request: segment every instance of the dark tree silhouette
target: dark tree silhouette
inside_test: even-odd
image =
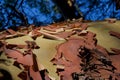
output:
[[[120,0],[115,0],[116,4],[116,8],[117,10],[120,9]]]
[[[76,8],[74,4],[75,4],[75,1],[73,0],[53,0],[57,5],[59,8],[59,9],[63,15],[65,19],[70,19],[77,18],[75,19],[82,17],[82,15],[80,15]]]

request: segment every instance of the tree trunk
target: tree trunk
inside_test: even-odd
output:
[[[53,1],[58,7],[65,19],[70,19],[77,18],[75,19],[82,17],[77,10],[75,6],[74,7],[75,1],[73,0],[53,0]]]
[[[116,8],[117,10],[120,9],[120,0],[115,0],[116,4]]]

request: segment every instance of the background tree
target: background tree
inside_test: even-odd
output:
[[[80,13],[81,11],[85,20],[90,20],[94,21],[99,20],[103,20],[106,18],[115,18],[120,19],[120,10],[118,4],[119,6],[118,0],[0,0],[0,30],[10,28],[15,28],[18,26],[27,26],[30,24],[34,24],[38,26],[42,25],[46,25],[50,24],[54,22],[57,22],[62,21],[66,19],[78,18],[82,16],[81,15]],[[117,3],[114,2],[116,1]]]
[[[75,4],[76,4],[74,0],[53,0],[57,5],[59,9],[63,15],[65,19],[69,19],[78,18],[82,17],[81,13],[80,15],[78,10],[77,12],[77,7],[76,9]]]

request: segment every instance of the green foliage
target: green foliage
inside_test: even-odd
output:
[[[16,2],[16,0],[3,0],[6,2],[12,3]]]
[[[4,0],[6,5],[7,4],[13,5],[17,0]]]
[[[40,2],[40,10],[42,13],[49,14],[50,12],[49,7],[48,9],[46,4],[49,2],[47,0],[43,1],[43,0]]]
[[[58,7],[55,5],[54,4],[53,9],[55,12],[55,13],[59,13]]]
[[[4,29],[10,28],[12,26],[26,25],[26,23],[29,24],[34,24],[39,25],[48,23],[47,24],[54,22],[52,21],[57,21],[59,18],[61,16],[59,11],[56,5],[50,0],[3,0],[3,2],[1,6],[0,7],[1,11],[2,10],[0,13],[1,17],[0,15],[0,19],[3,21],[0,21],[0,27],[2,27]]]

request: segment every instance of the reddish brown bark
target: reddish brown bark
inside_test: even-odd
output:
[[[109,32],[111,36],[114,36],[120,39],[120,33],[113,31],[111,31]]]

